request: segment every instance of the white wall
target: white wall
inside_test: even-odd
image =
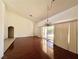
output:
[[[6,8],[5,11],[5,16],[4,20],[5,18],[4,25],[4,34],[5,32],[4,36],[5,40],[8,36],[8,23],[6,13]]]
[[[4,17],[5,7],[2,1],[0,0],[0,59],[1,59],[2,55],[3,57],[4,47]]]
[[[8,27],[11,26],[15,27],[14,28],[14,37],[20,37],[33,36],[33,22],[30,20],[19,15],[10,11],[6,11],[6,22],[5,29],[6,27],[5,32],[5,38],[6,38],[8,33],[7,30],[8,32]]]
[[[37,36],[41,37],[41,30],[42,30],[40,26],[39,27],[37,22],[35,26],[34,29],[35,27],[34,32],[35,32],[35,36]]]
[[[78,14],[77,9],[77,5],[76,5],[71,8],[57,14],[49,18],[48,18],[50,23],[52,24],[62,22],[68,21],[72,20],[77,19],[77,12]],[[39,22],[36,24],[35,35],[40,35],[40,32],[38,32],[42,30],[41,29],[40,27],[44,25],[47,21],[48,20],[44,20],[40,22]],[[39,28],[40,28],[40,29],[39,30]]]

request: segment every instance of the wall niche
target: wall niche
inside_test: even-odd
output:
[[[14,38],[14,27],[13,26],[9,26],[8,29],[8,38]]]

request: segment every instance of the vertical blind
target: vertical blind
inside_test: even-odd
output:
[[[77,31],[77,21],[73,21],[64,23],[55,24],[55,31],[54,35],[55,35],[54,43],[58,46],[65,49],[75,53],[77,53],[77,34],[78,36]]]
[[[61,24],[56,24],[55,27],[55,38],[54,42],[56,45],[65,49],[68,49],[68,23],[59,23]]]
[[[70,22],[70,41],[69,46],[69,50],[75,53],[77,53],[77,34],[78,36],[77,31],[77,21],[72,21],[74,22]]]

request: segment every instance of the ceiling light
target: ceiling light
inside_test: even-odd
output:
[[[52,25],[49,21],[48,16],[48,12],[52,7],[52,3],[56,0],[52,0],[50,3],[50,6],[47,5],[47,21],[45,25],[46,26],[51,26]]]

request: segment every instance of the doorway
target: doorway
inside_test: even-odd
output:
[[[8,38],[14,38],[14,27],[13,26],[9,26],[8,29]]]
[[[43,37],[42,41],[43,47],[42,47],[44,52],[48,55],[49,55],[51,59],[53,59],[53,50],[54,38],[54,26],[53,25],[51,26],[46,26],[42,27],[42,39]]]

